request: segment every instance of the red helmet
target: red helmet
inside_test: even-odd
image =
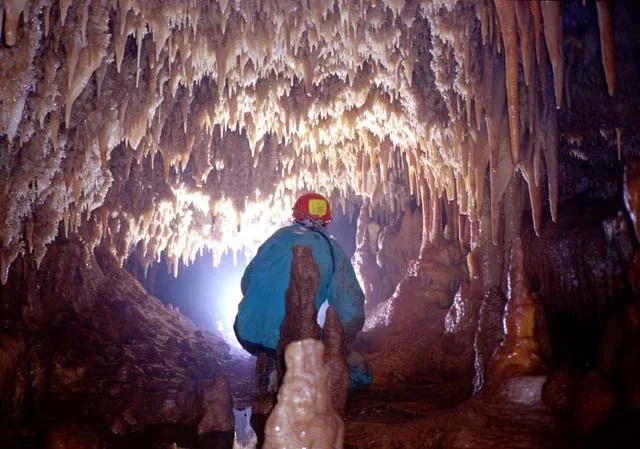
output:
[[[331,221],[330,205],[328,200],[322,195],[315,193],[308,193],[299,197],[294,205],[292,217],[299,220],[310,219],[322,222],[325,224]]]

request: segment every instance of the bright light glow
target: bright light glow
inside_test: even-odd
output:
[[[241,277],[243,270],[238,270],[232,275],[223,280],[223,284],[216,286],[220,296],[217,300],[217,302],[219,309],[219,314],[221,318],[220,325],[226,329],[233,331],[233,325],[238,309],[238,305],[242,298],[240,286]]]
[[[219,265],[223,253],[228,250],[232,251],[235,258],[241,252],[248,260],[254,255],[260,245],[275,231],[290,220],[291,212],[290,208],[282,208],[279,203],[269,198],[265,200],[248,200],[244,212],[240,214],[234,207],[231,199],[225,198],[214,203],[213,208],[213,214],[216,218],[214,226],[208,241],[204,237],[206,244],[212,248],[214,255],[214,265]],[[223,248],[216,246],[216,241],[224,244]]]

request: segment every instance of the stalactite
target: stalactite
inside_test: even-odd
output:
[[[424,225],[423,245],[441,237],[442,201],[449,203],[455,224],[447,229],[474,248],[478,243],[487,187],[495,231],[505,190],[523,157],[522,141],[533,138],[533,160],[527,160],[527,182],[538,193],[546,174],[552,218],[557,219],[557,113],[545,107],[546,45],[552,62],[557,106],[561,106],[563,58],[560,1],[513,2],[502,0],[469,3],[423,2],[409,9],[410,2],[395,0],[375,9],[357,0],[343,2],[339,12],[328,3],[311,3],[292,9],[280,2],[262,2],[259,16],[252,1],[193,3],[184,8],[153,0],[29,2],[22,0],[2,2],[4,47],[0,48],[0,116],[1,152],[16,148],[33,160],[42,159],[28,142],[37,141],[57,156],[46,155],[47,167],[34,167],[30,175],[48,184],[39,206],[48,216],[34,227],[32,249],[40,258],[56,234],[59,221],[69,233],[93,216],[120,259],[142,242],[148,263],[167,250],[173,271],[178,270],[178,260],[190,261],[199,247],[218,248],[223,240],[237,252],[244,245],[258,245],[257,215],[267,216],[270,225],[280,222],[298,191],[320,187],[349,201],[358,196],[366,197],[381,220],[394,221],[413,200],[422,205]],[[35,217],[32,198],[14,191],[0,193],[0,202],[16,215],[0,222],[0,239],[4,249],[23,243],[23,225]],[[611,90],[612,39],[608,5],[598,3],[605,73]],[[118,194],[148,181],[155,187],[146,205],[141,199],[120,209]],[[148,167],[134,180],[129,172],[132,160]],[[518,83],[521,58],[525,83]],[[427,28],[425,43],[416,38]],[[229,167],[238,179],[229,180]],[[470,45],[477,36],[483,44]]]
[[[553,70],[556,106],[559,109],[562,105],[562,96],[564,72],[564,57],[562,19],[562,2],[553,0],[540,0],[540,5],[543,18],[543,25],[545,38]]]
[[[4,28],[3,28],[5,44],[10,47],[16,45],[17,39],[19,20],[22,15],[27,13],[26,8],[28,4],[27,0],[5,0],[4,11]]]
[[[525,83],[528,86],[533,75],[534,62],[533,57],[535,49],[535,35],[533,44],[531,40],[532,33],[531,26],[530,9],[527,3],[523,1],[515,2],[515,9],[521,45],[520,50],[523,66],[523,72]]]
[[[610,4],[609,0],[597,0],[596,2],[600,35],[600,42],[603,65],[608,88],[609,95],[613,96],[615,91],[616,75],[615,50],[613,33],[613,29],[610,10]]]
[[[516,15],[515,8],[516,2],[504,0],[496,0],[495,3],[499,19],[505,53],[505,61],[508,113],[511,153],[515,164],[519,160],[520,140],[519,96],[518,95],[519,86],[518,81],[518,38],[516,26]]]

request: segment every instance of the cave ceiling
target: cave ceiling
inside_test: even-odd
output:
[[[297,193],[312,189],[329,195],[343,212],[348,212],[363,197],[372,208],[382,208],[390,222],[414,200],[423,206],[423,242],[437,238],[444,206],[460,240],[472,248],[486,238],[496,243],[501,237],[499,221],[504,208],[530,208],[535,228],[540,225],[544,202],[557,217],[558,106],[563,104],[564,69],[562,3],[553,1],[455,0],[412,1],[314,0],[189,0],[0,0],[2,35],[0,58],[0,266],[5,283],[9,267],[19,254],[32,254],[38,264],[58,233],[78,232],[90,248],[104,240],[121,262],[136,248],[147,266],[165,253],[174,270],[206,247],[218,259],[225,250],[243,251],[254,246],[287,215]],[[613,42],[608,2],[597,2],[603,65],[609,95],[615,91]],[[508,187],[517,184],[528,194],[528,204],[502,201]],[[482,214],[490,217],[491,232],[482,230]]]

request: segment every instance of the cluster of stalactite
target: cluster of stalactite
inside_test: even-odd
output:
[[[179,260],[190,261],[203,245],[220,254],[227,246],[238,251],[255,230],[251,223],[277,221],[299,191],[313,188],[342,198],[342,206],[357,194],[369,198],[373,207],[383,206],[393,220],[414,195],[424,207],[423,245],[438,238],[444,202],[449,204],[448,219],[461,241],[473,247],[478,243],[487,169],[489,173],[491,236],[494,243],[501,239],[502,198],[511,179],[526,184],[536,228],[540,226],[543,195],[548,195],[552,216],[557,215],[557,108],[563,105],[562,3],[554,1],[511,2],[506,0],[409,2],[402,0],[367,2],[359,0],[279,1],[5,0],[0,5],[3,26],[0,53],[0,169],[5,180],[0,191],[0,271],[5,282],[9,266],[19,253],[31,253],[38,263],[56,234],[86,228],[87,244],[94,245],[106,236],[120,261],[138,244],[149,264],[165,250],[175,270]],[[615,87],[611,23],[607,2],[597,1],[603,58],[610,94]],[[228,181],[221,173],[234,173]]]

